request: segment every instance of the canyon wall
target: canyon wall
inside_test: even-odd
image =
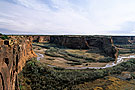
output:
[[[116,55],[118,51],[114,45],[113,44],[113,39],[112,41],[111,37],[101,36],[50,36],[50,43],[55,43],[55,44],[69,48],[76,49],[88,49],[92,51],[99,51],[99,53],[103,53],[105,56],[109,56],[113,58],[115,58],[118,56]]]
[[[17,77],[18,79],[18,74],[22,69],[24,66],[26,62],[26,61],[33,57],[36,57],[36,54],[34,53],[32,49],[32,46],[31,41],[32,43],[32,39],[31,37],[19,36],[12,36],[11,38],[4,40],[0,39],[0,90],[19,90],[18,80]]]
[[[43,42],[50,41],[50,36],[32,36],[32,41],[35,42]]]
[[[32,49],[32,42],[48,42],[57,44],[57,45],[73,49],[87,49],[91,52],[95,52],[105,54],[103,55],[108,56],[116,59],[118,55],[118,50],[114,45],[113,43],[118,44],[128,44],[135,43],[135,37],[131,36],[114,36],[110,37],[104,36],[62,36],[64,35],[56,36],[38,36],[35,35],[31,36],[10,36],[11,38],[3,40],[0,37],[0,90],[19,90],[18,79],[18,74],[22,69],[25,65],[26,61],[33,57],[36,57],[36,55]]]
[[[114,44],[130,44],[135,43],[135,36],[112,36],[112,37]]]
[[[113,40],[114,44],[130,44],[135,43],[135,36],[111,36],[112,40]],[[50,37],[53,38],[51,37],[56,37],[58,36],[49,35],[51,36],[47,35],[33,35],[32,37],[31,35],[33,42],[46,42],[50,41]],[[81,36],[72,36],[75,37],[83,37]],[[102,36],[102,37],[106,37],[104,36]],[[63,35],[59,36],[60,37]],[[69,37],[71,37],[70,35]],[[86,47],[85,45],[84,47]],[[88,36],[87,35],[87,37],[88,37]],[[97,37],[98,37],[98,36],[97,35]],[[75,38],[74,37],[74,39],[75,39]],[[52,39],[51,40],[52,42]],[[74,40],[74,42],[75,42],[75,41]],[[68,44],[68,46],[69,46],[69,45]],[[80,46],[79,45],[79,47],[80,47]],[[77,48],[78,48],[78,47],[77,46]],[[101,36],[100,36],[100,37],[101,37]]]

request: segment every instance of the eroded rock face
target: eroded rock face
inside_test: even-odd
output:
[[[18,73],[21,71],[25,64],[27,60],[28,60],[33,57],[36,57],[36,54],[33,52],[30,37],[26,37],[28,38],[21,36],[14,36],[9,40],[4,40],[0,39],[0,90],[19,90],[18,82],[17,77],[18,79]]]
[[[110,56],[111,57],[116,58],[117,54],[116,56],[117,50],[116,48],[113,44],[113,42],[111,38],[110,37],[100,36],[50,36],[50,43],[54,43],[59,45],[62,46],[74,49],[88,49],[92,51],[93,50],[99,50],[100,53],[104,53],[106,56]]]
[[[32,41],[35,42],[43,42],[50,41],[50,36],[32,36]]]
[[[130,44],[135,43],[135,36],[112,36],[112,38],[114,42],[114,44]]]

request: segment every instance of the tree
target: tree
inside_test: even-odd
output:
[[[1,37],[3,40],[8,39],[10,38],[6,35],[2,35],[2,37]]]

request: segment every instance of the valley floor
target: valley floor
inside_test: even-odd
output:
[[[40,58],[40,62],[48,64],[48,66],[53,67],[59,67],[67,69],[88,69],[86,68],[93,69],[98,69],[112,67],[120,63],[125,62],[131,58],[135,58],[135,54],[133,53],[123,54],[119,54],[119,58],[118,56],[117,61],[114,61],[112,58],[106,57],[103,55],[99,53],[88,52],[90,51],[88,50],[72,49],[64,48],[60,48],[55,45],[56,44],[44,43],[34,43],[33,46],[34,51],[37,53],[38,57],[39,60]],[[123,50],[124,52],[124,49],[120,48],[121,52]],[[49,47],[44,47],[44,46],[48,46]],[[103,60],[106,59],[106,61]]]
[[[135,90],[135,64],[135,60],[133,56],[135,55],[133,51],[129,49],[125,49],[120,48],[124,45],[118,47],[120,47],[119,54],[120,57],[125,57],[127,58],[122,58],[123,60],[122,62],[115,66],[102,69],[89,69],[87,68],[83,70],[77,70],[76,67],[82,68],[83,67],[104,67],[107,65],[111,65],[114,61],[114,59],[105,56],[101,53],[89,52],[89,50],[70,49],[56,46],[56,45],[51,44],[47,43],[33,43],[33,47],[34,51],[38,54],[39,57],[33,60],[27,62],[27,63],[23,70],[19,75],[20,89],[23,90]],[[67,69],[70,67],[74,67],[76,69]]]
[[[113,59],[109,57],[105,57],[104,55],[97,53],[90,53],[89,50],[72,49],[64,48],[59,48],[54,45],[55,46],[51,45],[53,46],[47,44],[41,43],[34,43],[33,46],[34,51],[37,53],[43,54],[44,56],[44,58],[40,59],[40,62],[46,63],[46,64],[58,67],[66,68],[73,67],[80,67],[78,68],[83,67],[103,67],[107,65],[105,64],[112,63],[114,60]],[[106,61],[102,61],[102,59],[106,59]],[[107,61],[107,59],[110,59],[110,61]],[[48,46],[47,45],[49,46],[48,47],[44,47],[44,46]]]

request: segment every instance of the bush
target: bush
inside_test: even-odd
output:
[[[76,62],[80,62],[81,59],[80,59],[73,57],[69,56],[64,50],[61,50],[57,48],[52,47],[52,48],[49,49],[45,51],[45,54],[49,56],[56,57],[60,57],[70,61]]]
[[[70,63],[66,63],[71,65],[73,66],[76,65],[82,65],[82,62],[74,62]]]
[[[24,85],[31,85],[29,86],[33,89],[31,90],[39,90],[37,89],[44,90],[65,90],[63,89],[67,88],[67,90],[71,90],[70,88],[74,85],[80,84],[85,82],[89,82],[99,78],[104,78],[102,77],[115,74],[119,74],[123,71],[134,71],[135,69],[135,59],[130,59],[129,61],[125,62],[122,63],[116,66],[109,68],[97,70],[88,70],[90,69],[82,70],[66,70],[62,68],[56,67],[54,69],[50,67],[48,67],[44,64],[41,63],[34,60],[27,62],[26,65],[23,70],[19,75],[20,88],[21,87],[25,84],[21,84],[23,83],[27,83]],[[135,77],[134,73],[133,75],[132,73],[132,77]],[[24,81],[22,83],[22,76]],[[129,68],[130,66],[130,70]]]
[[[91,58],[90,58],[80,55],[70,53],[66,52],[68,51],[62,50],[58,48],[51,47],[51,48],[45,51],[45,54],[49,56],[56,57],[60,57],[70,61],[76,62],[75,64],[74,62],[74,65],[78,63],[77,62],[79,63],[83,62],[81,61],[91,62],[95,62],[97,61],[93,59]]]
[[[53,58],[45,58],[48,60],[56,60]]]
[[[133,73],[131,73],[131,76],[134,80],[135,78],[135,74]]]
[[[3,40],[8,39],[10,38],[6,35],[4,35],[1,37]]]
[[[102,58],[97,61],[101,62],[105,62],[106,63],[111,61],[115,61],[115,59],[110,57],[104,57],[106,58]]]
[[[41,48],[38,48],[38,50],[41,50]]]

